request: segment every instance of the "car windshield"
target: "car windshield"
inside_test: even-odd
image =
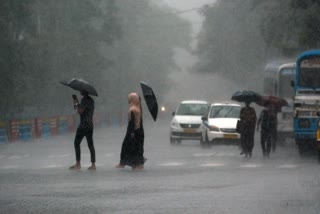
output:
[[[201,116],[206,114],[208,110],[209,106],[206,104],[189,104],[191,103],[185,104],[184,103],[180,105],[176,113],[176,115],[190,115]]]
[[[239,118],[240,113],[240,109],[242,109],[238,106],[213,106],[210,111],[210,113],[209,117],[212,118]]]

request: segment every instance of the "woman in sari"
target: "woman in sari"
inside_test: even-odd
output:
[[[126,165],[132,167],[132,169],[143,169],[145,160],[146,160],[143,155],[144,151],[144,131],[143,127],[142,114],[141,101],[140,96],[136,93],[130,93],[128,96],[129,109],[128,114],[128,124],[126,134],[122,144],[120,159],[120,163],[115,167],[120,168],[124,168]]]

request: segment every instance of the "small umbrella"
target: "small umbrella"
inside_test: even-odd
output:
[[[157,117],[158,111],[158,105],[157,100],[154,93],[152,88],[150,86],[143,82],[140,82],[141,87],[145,101],[147,105],[148,109],[152,116],[154,120],[155,122]]]
[[[233,94],[231,99],[238,102],[244,102],[246,103],[257,102],[261,100],[261,95],[258,93],[253,91],[247,90],[243,91],[237,91],[237,92]]]
[[[87,92],[92,95],[97,96],[99,96],[98,95],[94,87],[89,84],[89,83],[84,80],[75,78],[70,79],[72,80],[66,81],[61,81],[60,83],[64,85],[68,86],[73,89],[76,90],[81,91],[83,90]]]
[[[277,111],[281,111],[281,108],[284,106],[290,106],[288,102],[284,99],[280,97],[274,96],[262,96],[262,99],[260,101],[256,102],[258,105],[266,107],[274,107]]]

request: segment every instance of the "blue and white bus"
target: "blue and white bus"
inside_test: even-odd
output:
[[[314,50],[312,51],[307,51],[301,54],[297,59],[296,76],[294,84],[294,89],[295,93],[294,98],[294,129],[295,139],[299,149],[300,154],[303,154],[306,150],[310,148],[315,149],[320,148],[317,145],[317,132],[319,125],[319,119],[316,113],[320,112],[320,50]]]

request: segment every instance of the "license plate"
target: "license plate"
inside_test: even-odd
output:
[[[224,134],[224,138],[231,139],[236,139],[237,137],[237,135],[235,134]]]
[[[184,132],[188,133],[192,133],[196,132],[196,129],[189,128],[186,128],[185,130],[184,128]]]

